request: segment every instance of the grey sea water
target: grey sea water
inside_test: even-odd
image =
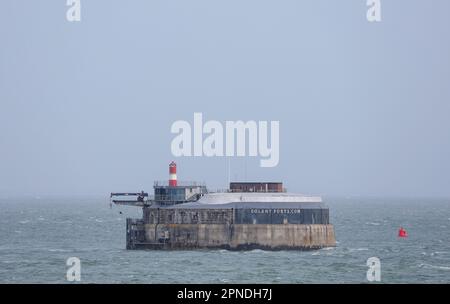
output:
[[[78,257],[81,261],[81,280],[85,283],[313,283],[366,283],[366,262],[369,257],[378,257],[381,261],[381,278],[383,283],[450,283],[450,199],[394,199],[356,198],[346,199],[326,198],[336,232],[337,247],[313,251],[283,251],[273,252],[258,250],[242,252],[232,252],[223,250],[177,251],[125,251],[125,217],[140,217],[140,208],[115,206],[110,210],[108,200],[101,198],[35,198],[31,199],[0,199],[0,283],[66,283],[66,260],[70,257]],[[399,239],[396,232],[401,225],[409,232],[409,238]]]

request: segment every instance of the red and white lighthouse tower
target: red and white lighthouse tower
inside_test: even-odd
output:
[[[169,186],[174,187],[178,186],[177,185],[176,165],[176,164],[173,160],[169,165]]]

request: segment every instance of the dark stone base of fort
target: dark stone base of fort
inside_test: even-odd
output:
[[[245,250],[257,249],[270,250],[310,250],[336,246],[334,229],[333,225],[329,224],[328,208],[285,208],[281,209],[267,208],[244,208],[212,209],[154,208],[148,207],[143,209],[143,220],[127,219],[127,249],[179,250],[196,249],[212,249]]]

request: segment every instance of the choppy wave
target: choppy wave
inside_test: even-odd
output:
[[[54,221],[55,224],[73,224],[73,221],[69,220],[65,220],[61,221]]]
[[[349,248],[349,251],[353,252],[356,251],[367,251],[370,249],[363,247],[359,248]]]
[[[435,269],[446,270],[450,270],[450,266],[442,266],[427,264],[423,263],[418,265],[419,268],[428,268]]]
[[[334,247],[326,247],[321,249],[323,251],[329,251],[337,249]]]
[[[377,226],[382,225],[380,223],[376,222],[367,222],[364,224],[369,225]]]
[[[259,249],[251,249],[253,250],[245,251],[245,253],[254,254],[269,253],[269,251],[267,251]]]
[[[48,249],[49,252],[71,252],[71,250],[64,249],[60,249],[56,248],[57,249]]]

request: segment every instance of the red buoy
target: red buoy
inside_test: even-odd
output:
[[[398,237],[402,237],[403,238],[408,237],[408,235],[405,229],[404,230],[402,226],[399,230],[398,235]]]

